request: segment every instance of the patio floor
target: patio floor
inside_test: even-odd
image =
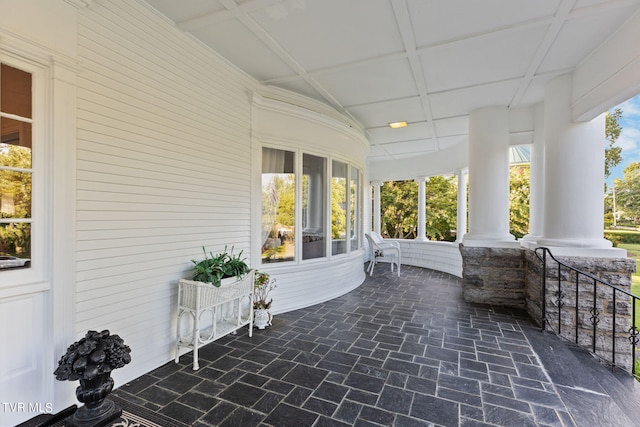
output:
[[[616,375],[582,351],[568,346],[551,334],[541,333],[526,314],[521,311],[464,303],[461,293],[461,280],[448,274],[409,266],[402,266],[402,277],[393,276],[383,264],[357,289],[339,298],[304,309],[275,316],[273,326],[248,337],[244,328],[242,334],[226,337],[204,347],[200,354],[200,369],[193,372],[190,354],[181,357],[179,365],[171,362],[119,388],[114,394],[189,425],[198,426],[430,426],[633,426],[632,419],[640,419],[640,395],[635,382],[625,375]]]

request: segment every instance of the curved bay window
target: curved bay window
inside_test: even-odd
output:
[[[360,249],[361,200],[361,179],[359,170],[346,162],[314,155],[264,147],[262,153],[261,191],[262,195],[262,222],[261,259],[263,263],[316,259],[345,254]],[[331,165],[330,179],[327,165]],[[326,231],[329,226],[330,234]]]
[[[31,206],[32,184],[32,78],[31,74],[4,64],[0,64],[0,270],[31,267]]]

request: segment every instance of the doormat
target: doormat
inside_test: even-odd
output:
[[[121,417],[104,427],[189,427],[189,425],[173,419],[153,411],[112,394],[108,398],[118,405],[123,411]],[[55,421],[47,420],[47,417],[41,415],[20,425],[26,427],[63,427],[66,425],[63,419]]]

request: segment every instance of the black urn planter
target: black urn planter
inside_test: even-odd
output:
[[[80,341],[76,342],[69,347],[66,354],[60,359],[58,367],[54,373],[57,380],[79,380],[80,384],[76,390],[76,399],[85,404],[65,420],[65,425],[76,427],[96,427],[105,426],[122,415],[122,410],[112,401],[106,398],[114,387],[114,381],[111,375],[111,371],[123,366],[131,361],[130,349],[118,335],[112,335],[106,330],[101,332],[89,331]]]

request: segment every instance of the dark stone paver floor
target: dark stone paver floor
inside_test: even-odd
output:
[[[241,334],[225,337],[202,348],[200,355],[200,369],[193,372],[190,354],[182,356],[179,364],[171,362],[113,391],[118,396],[193,426],[315,426],[567,426],[634,426],[604,390],[590,390],[584,383],[573,386],[564,374],[562,384],[553,383],[554,373],[572,369],[581,372],[580,364],[555,336],[540,333],[526,314],[520,311],[466,303],[462,300],[460,279],[444,273],[404,265],[400,279],[382,267],[359,288],[339,298],[301,310],[275,315],[272,327],[248,337],[244,328]],[[554,365],[553,346],[568,353],[561,356],[564,364]],[[546,354],[541,359],[532,341]]]

